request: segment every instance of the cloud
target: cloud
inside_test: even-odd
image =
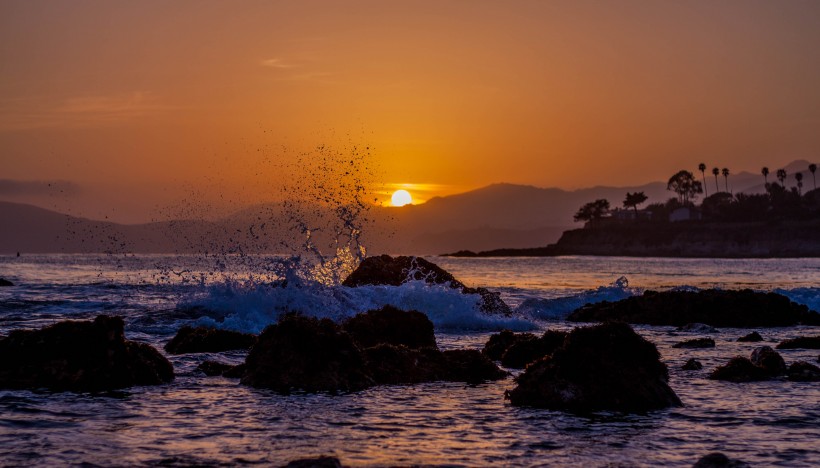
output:
[[[59,194],[72,196],[80,193],[80,189],[78,185],[72,182],[62,180],[44,181],[29,181],[6,179],[0,179],[0,197],[13,197],[40,196],[55,195]]]
[[[260,60],[260,65],[270,68],[283,69],[289,69],[297,67],[297,65],[292,63],[288,63],[278,58],[272,58],[268,59]]]

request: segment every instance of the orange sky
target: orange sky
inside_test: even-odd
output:
[[[0,8],[0,179],[71,182],[85,196],[72,203],[75,213],[129,220],[149,217],[152,209],[179,197],[209,199],[219,194],[243,203],[275,198],[277,185],[298,175],[293,156],[317,145],[373,147],[372,179],[379,190],[399,184],[430,184],[422,197],[466,190],[497,182],[576,188],[602,184],[625,185],[665,179],[682,167],[694,170],[700,161],[738,171],[780,166],[794,159],[818,160],[820,144],[820,1],[585,2],[581,1],[488,2],[474,1],[391,2],[269,1],[218,2],[100,1],[52,2],[4,0]],[[64,202],[69,195],[57,194],[51,198]]]

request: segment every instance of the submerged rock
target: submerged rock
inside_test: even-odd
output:
[[[366,372],[364,356],[351,337],[331,320],[306,317],[298,315],[286,315],[276,324],[266,327],[246,359],[246,369],[241,383],[255,387],[266,388],[285,394],[298,390],[309,392],[327,391],[332,392],[361,390],[374,384],[372,377]]]
[[[173,367],[169,361],[150,345],[125,340],[123,320],[119,317],[100,315],[92,321],[65,321],[37,330],[16,330],[0,340],[0,388],[45,388],[61,391],[100,391],[125,388],[138,385],[156,385],[171,381],[174,377]]]
[[[477,384],[485,381],[496,380],[506,378],[509,374],[501,369],[487,357],[477,350],[449,350],[443,352],[446,372],[445,375],[445,380]]]
[[[734,460],[719,452],[715,452],[704,456],[695,463],[692,468],[750,468],[750,465],[740,460]]]
[[[567,332],[548,330],[543,336],[527,340],[522,339],[514,343],[506,350],[501,359],[501,362],[505,367],[518,369],[524,368],[530,363],[538,359],[551,354],[562,345],[567,335]]]
[[[373,310],[354,316],[343,323],[342,327],[362,348],[368,348],[382,343],[406,346],[410,348],[431,347],[436,348],[436,344],[433,324],[424,313],[416,311],[403,311],[387,304],[381,309]]]
[[[453,350],[442,352],[433,348],[412,349],[402,345],[381,344],[365,350],[368,369],[377,384],[409,384],[439,381],[454,381],[475,384],[490,380],[496,380],[504,378],[508,375],[478,350]]]
[[[782,375],[786,370],[785,362],[781,355],[768,346],[764,346],[753,349],[750,358],[751,362],[765,370],[769,375],[773,376]]]
[[[775,347],[778,349],[820,349],[820,336],[816,336],[812,337],[800,337],[786,340],[780,343]]]
[[[703,366],[701,362],[694,358],[690,358],[681,368],[683,370],[700,370],[704,367]]]
[[[737,339],[736,341],[739,342],[758,342],[763,341],[763,339],[761,335],[756,331],[755,331]]]
[[[669,291],[663,292],[647,291],[641,296],[634,296],[615,302],[603,302],[585,305],[568,316],[568,321],[585,322],[597,322],[611,320],[617,320],[635,324],[643,324],[664,326],[680,326],[693,322],[702,323],[716,327],[769,327],[790,326],[799,324],[812,325],[820,325],[820,314],[809,310],[805,305],[796,304],[781,294],[757,292],[748,290],[712,290],[699,291]]]
[[[205,360],[196,368],[208,376],[222,376],[232,378],[240,378],[244,374],[245,364],[234,365],[215,361]]]
[[[176,336],[165,345],[165,350],[171,354],[200,353],[247,349],[251,348],[257,340],[255,335],[213,328],[184,326],[177,332]]]
[[[506,394],[514,406],[530,406],[579,412],[610,410],[629,412],[639,412],[681,405],[681,401],[668,384],[668,370],[654,344],[644,339],[624,323],[607,323],[591,327],[577,328],[568,334],[562,346],[550,356],[530,364],[517,379],[518,386]]]
[[[700,338],[688,340],[674,344],[672,348],[685,348],[689,349],[702,348],[711,348],[715,347],[715,341],[711,338]]]
[[[324,456],[313,458],[309,458],[294,460],[283,466],[283,468],[343,468],[343,466],[339,459],[335,457]]]
[[[736,356],[723,366],[718,367],[709,375],[709,379],[736,382],[736,383],[768,380],[771,376],[766,370],[756,365],[749,359],[741,356]]]
[[[14,284],[10,281],[7,280],[3,278],[0,278],[0,287],[7,287],[14,286]]]
[[[480,307],[482,311],[489,313],[510,315],[512,312],[508,305],[501,300],[499,293],[492,292],[484,288],[474,288],[468,287],[456,279],[448,272],[431,262],[420,257],[410,256],[391,257],[387,255],[366,258],[343,282],[343,286],[354,287],[369,285],[387,285],[398,286],[409,281],[422,281],[433,284],[445,284],[466,294],[478,294],[481,298]]]
[[[798,361],[789,366],[787,373],[787,377],[789,381],[812,382],[820,381],[820,368],[810,363],[803,361]]]

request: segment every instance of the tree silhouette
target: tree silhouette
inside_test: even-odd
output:
[[[588,203],[582,206],[574,216],[574,221],[590,221],[599,219],[609,212],[610,205],[607,199],[598,199],[593,202]]]
[[[769,174],[770,173],[769,168],[764,166],[761,170],[761,173],[764,177],[764,188],[767,184],[768,185],[767,177]]]
[[[631,193],[627,192],[625,200],[624,199],[623,204],[624,208],[633,207],[635,211],[636,218],[637,220],[637,205],[644,203],[648,198],[643,192],[639,192]]]
[[[715,166],[712,170],[712,174],[714,175],[715,179],[716,189],[716,193],[719,192],[718,181],[718,176],[720,173],[720,169],[716,167]]]
[[[785,180],[787,176],[787,173],[785,169],[778,169],[776,172],[776,176],[779,181],[780,181],[780,185],[784,187],[785,189]]]
[[[797,183],[798,194],[802,196],[802,189],[803,183],[802,185],[803,174],[799,172],[794,175]]]
[[[721,172],[725,179],[725,182],[726,192],[729,193],[728,184],[728,177],[730,173],[729,169],[727,168],[723,168]]]
[[[813,163],[808,166],[808,168],[812,175],[814,188],[816,191],[817,187],[816,184],[815,173],[817,169],[817,165]]]
[[[706,190],[705,173],[705,171],[707,167],[704,163],[700,163],[698,166],[698,170],[702,172],[703,186],[705,192],[705,196],[708,197],[708,190]]]
[[[703,193],[701,182],[695,180],[693,174],[690,172],[685,170],[681,170],[670,178],[667,186],[667,190],[671,190],[678,194],[679,200],[684,206],[689,203],[690,199],[694,199],[698,194]]]

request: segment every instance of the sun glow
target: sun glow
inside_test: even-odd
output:
[[[413,203],[412,202],[412,197],[408,191],[404,190],[397,190],[392,194],[391,201],[392,205],[398,207]]]

